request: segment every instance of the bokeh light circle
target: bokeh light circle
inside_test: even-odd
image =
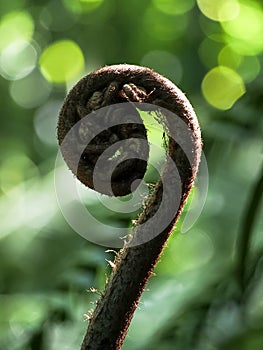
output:
[[[165,51],[161,51],[155,50],[156,51],[151,51],[146,54],[142,59],[140,63],[142,66],[146,66],[161,73],[163,75],[170,79],[175,83],[179,83],[182,77],[183,72],[182,65],[180,61],[176,56],[169,52]]]
[[[198,3],[199,8],[204,15],[209,18],[216,21],[225,21],[232,20],[237,17],[239,12],[240,8],[239,4],[237,0],[197,0],[197,5]]]
[[[61,107],[62,101],[60,100],[50,100],[43,105],[36,111],[34,121],[34,125],[36,133],[39,139],[45,144],[52,146],[57,146],[56,129],[57,121],[56,117],[58,114]]]
[[[223,47],[223,49],[219,52],[218,57],[218,64],[221,66],[226,66],[235,70],[241,64],[243,57],[234,51],[232,49],[228,44],[227,46]]]
[[[159,11],[154,7],[149,7],[145,13],[143,21],[144,30],[149,36],[155,40],[168,41],[170,40],[173,41],[183,35],[188,25],[189,21],[188,14],[183,14],[179,16],[173,15],[169,15],[165,13]]]
[[[23,78],[29,74],[35,68],[37,59],[37,53],[34,47],[29,43],[25,41],[16,41],[11,44],[4,49],[3,50],[0,55],[0,73],[5,79],[10,80],[17,80]]]
[[[11,82],[10,87],[10,93],[12,97],[16,104],[24,108],[34,108],[39,106],[47,100],[51,91],[51,87],[49,83],[44,79],[38,70],[35,70],[29,74],[29,75],[22,79]]]
[[[213,40],[208,37],[206,37],[201,43],[198,49],[198,54],[204,66],[210,69],[216,66],[217,65],[218,57],[219,54],[222,49],[222,43]]]
[[[40,66],[41,71],[44,77],[49,81],[55,83],[60,83],[67,82],[71,80],[75,77],[83,70],[84,66],[84,57],[82,52],[80,48],[74,41],[68,40],[62,40],[53,43],[44,50],[39,60]]]
[[[213,106],[219,109],[224,110],[230,109],[234,104],[245,92],[245,88],[244,83],[240,75],[233,70],[227,67],[223,66],[219,66],[212,69],[207,73],[202,82],[202,91],[204,96],[209,103]]]
[[[17,41],[26,41],[30,42],[34,31],[34,23],[33,19],[30,14],[26,11],[15,11],[9,13],[2,17],[0,24],[0,51],[1,51],[8,46],[13,43]]]
[[[259,60],[257,56],[245,56],[242,61],[237,70],[237,71],[246,83],[247,83],[251,82],[257,78],[260,73],[261,69],[261,65]]]
[[[236,71],[242,78],[244,82],[248,83],[252,81],[259,75],[261,67],[260,62],[257,56],[244,56],[239,54],[235,51],[229,46],[225,46],[220,52],[218,56],[218,64],[221,66],[226,66]]]
[[[7,158],[5,158],[1,164],[0,171],[0,188],[6,195],[14,188],[22,183],[27,179],[38,175],[38,169],[36,165],[32,161],[22,150],[18,151],[17,151],[9,154]]]
[[[221,22],[221,25],[225,32],[229,37],[228,39],[229,43],[238,53],[246,55],[254,55],[260,53],[263,49],[263,9],[257,3],[253,2],[246,3],[240,3],[240,10],[237,17],[232,21]]]

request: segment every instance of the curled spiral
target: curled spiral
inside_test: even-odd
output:
[[[108,66],[86,76],[78,82],[68,94],[59,115],[58,130],[58,138],[64,158],[69,167],[81,182],[94,190],[94,171],[97,161],[101,157],[101,167],[96,173],[96,191],[109,195],[121,196],[129,194],[138,186],[146,171],[149,152],[149,146],[147,142],[147,131],[136,108],[138,104],[142,105],[146,103],[153,106],[159,106],[179,115],[191,129],[187,137],[191,139],[194,133],[199,134],[198,126],[193,129],[189,120],[194,121],[192,108],[179,89],[174,86],[171,82],[148,68],[130,65]],[[176,154],[177,162],[179,155],[174,140],[178,138],[171,134],[169,138],[169,154],[174,160]],[[166,129],[174,130],[173,121],[166,121]],[[131,140],[125,148],[120,146],[124,140]],[[105,183],[103,179],[111,177],[111,186]],[[106,106],[119,106],[113,109]],[[67,142],[63,142],[67,134]],[[69,133],[74,126],[74,132]],[[110,153],[105,151],[110,148]],[[186,157],[181,156],[181,161]]]
[[[111,276],[90,320],[87,332],[82,344],[82,350],[93,349],[121,349],[126,334],[132,317],[145,286],[182,210],[193,184],[197,172],[201,154],[202,143],[200,130],[197,118],[191,104],[182,92],[172,82],[148,68],[125,64],[105,67],[86,76],[78,82],[68,94],[59,115],[58,130],[58,138],[63,157],[71,170],[86,186],[108,195],[121,196],[131,193],[143,177],[146,170],[149,151],[149,145],[147,141],[147,131],[141,119],[138,109],[155,113],[162,124],[168,140],[165,168],[135,225],[131,239],[117,255]],[[110,179],[110,187],[104,179]]]

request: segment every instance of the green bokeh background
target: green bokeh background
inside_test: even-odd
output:
[[[57,203],[54,185],[54,166],[57,153],[56,126],[58,112],[68,91],[81,76],[107,64],[128,63],[148,66],[169,78],[183,90],[193,105],[200,121],[209,173],[209,185],[206,203],[198,220],[187,233],[180,233],[181,220],[170,240],[143,297],[131,325],[123,350],[147,349],[152,350],[187,349],[214,350],[261,350],[263,346],[263,266],[262,262],[263,240],[263,218],[260,198],[253,227],[249,230],[245,225],[253,216],[249,210],[260,193],[253,197],[253,191],[262,172],[263,106],[263,3],[259,1],[226,0],[222,1],[188,0],[85,0],[16,0],[0,2],[0,80],[1,102],[0,155],[0,350],[68,350],[79,349],[87,324],[84,316],[92,307],[99,295],[86,291],[92,287],[102,291],[111,268],[106,260],[114,260],[114,252],[105,252],[107,248],[86,241],[71,229],[63,216]],[[239,263],[239,250],[235,242],[244,232],[244,226],[251,237],[250,244],[244,247],[249,251],[248,258],[239,265],[248,272],[250,276],[242,290],[235,268]],[[130,217],[102,209],[93,198],[92,209],[95,215],[114,227],[128,224]]]

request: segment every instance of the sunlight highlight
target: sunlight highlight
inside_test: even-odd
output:
[[[240,8],[239,5],[238,1],[234,0],[197,0],[197,5],[198,3],[199,8],[204,15],[209,18],[216,21],[225,21],[232,20],[237,17]]]
[[[241,54],[248,55],[252,55],[259,54],[263,49],[263,10],[261,6],[257,3],[253,2],[240,3],[240,10],[238,16],[232,21],[227,21],[220,24],[224,30],[229,37],[228,40],[230,45],[232,46],[234,50]]]
[[[0,73],[5,79],[10,80],[17,80],[25,77],[35,68],[37,59],[37,55],[36,51],[33,46],[29,43],[25,41],[15,41],[10,45],[5,48],[0,55]]]
[[[45,49],[40,58],[40,68],[43,75],[48,81],[55,83],[62,83],[67,82],[71,80],[81,73],[84,67],[84,57],[82,52],[79,46],[74,42],[70,40],[61,40],[53,43]]]
[[[207,73],[202,82],[202,91],[204,96],[209,103],[213,106],[219,109],[224,110],[230,109],[234,104],[245,92],[245,88],[244,83],[241,77],[233,70],[227,67],[223,66],[219,66],[212,69]]]
[[[34,31],[34,22],[30,14],[26,11],[15,11],[7,14],[8,15],[3,16],[0,22],[0,51],[1,51],[8,46],[13,43],[17,41],[25,41],[30,42]]]

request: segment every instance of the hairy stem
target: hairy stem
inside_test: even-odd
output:
[[[80,101],[82,105],[77,108],[81,111],[85,108],[87,113],[102,106],[123,102],[149,104],[150,109],[160,114],[160,107],[164,118],[165,130],[168,136],[167,158],[165,168],[162,175],[137,222],[134,227],[132,238],[119,253],[115,260],[115,266],[100,299],[89,322],[88,329],[82,344],[81,350],[100,350],[121,349],[131,320],[145,286],[180,215],[193,184],[197,171],[200,158],[202,144],[198,121],[191,105],[183,93],[172,82],[147,68],[128,65],[117,65],[103,68],[83,78],[73,89],[69,94],[61,111],[58,130],[58,137],[61,143],[69,130],[79,118],[75,106]],[[73,158],[71,150],[66,149],[63,155],[66,161]],[[128,193],[127,188],[124,190],[116,187],[115,193]],[[84,171],[77,177],[82,181]],[[122,183],[126,182],[124,175]]]

